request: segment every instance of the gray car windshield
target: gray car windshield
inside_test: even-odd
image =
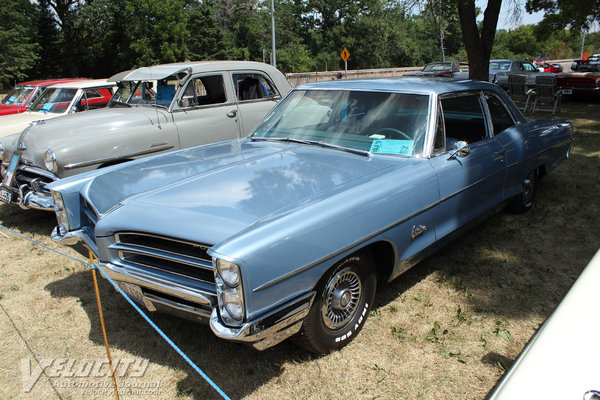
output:
[[[120,82],[117,90],[111,99],[109,106],[128,105],[128,106],[143,105],[156,105],[168,107],[172,101],[179,86],[179,82],[175,77],[171,77],[163,80],[129,81]]]
[[[426,130],[429,99],[428,95],[382,92],[331,90],[299,90],[291,93],[272,111],[254,131],[252,138],[279,139],[302,141],[308,144],[325,144],[374,153],[407,156],[417,156],[422,154]]]

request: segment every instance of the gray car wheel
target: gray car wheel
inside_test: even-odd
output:
[[[317,289],[317,295],[308,315],[306,316],[301,329],[295,338],[296,343],[310,352],[324,354],[343,347],[351,341],[361,330],[373,305],[377,282],[374,265],[370,253],[363,251],[346,257],[337,263],[326,275]]]

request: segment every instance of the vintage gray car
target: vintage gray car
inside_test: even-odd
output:
[[[556,74],[548,73],[542,71],[532,63],[528,61],[513,59],[498,59],[496,60],[490,60],[489,67],[490,81],[498,85],[506,90],[509,87],[508,80],[509,75],[513,74],[524,75],[527,77],[527,85],[531,87],[535,87],[535,80],[537,76],[553,76]]]
[[[179,312],[207,322],[218,337],[252,344],[262,350],[292,336],[309,351],[322,353],[343,347],[359,333],[372,309],[377,279],[392,280],[458,233],[509,203],[516,212],[530,209],[540,179],[567,158],[574,138],[572,124],[564,119],[536,121],[525,119],[503,90],[487,82],[457,81],[446,78],[402,78],[383,80],[331,81],[303,85],[292,90],[262,121],[247,138],[191,148],[75,176],[50,184],[59,224],[52,233],[53,241],[77,247],[83,244],[97,256],[101,268],[136,300],[151,310]]]
[[[10,136],[0,141],[3,181],[0,193],[0,202],[14,202],[24,207],[53,211],[52,199],[45,185],[60,178],[158,153],[246,136],[256,124],[290,88],[288,81],[276,68],[263,63],[239,61],[215,61],[168,64],[142,68],[118,74],[108,80],[119,82],[119,87],[109,103],[108,108],[34,123],[19,134]]]

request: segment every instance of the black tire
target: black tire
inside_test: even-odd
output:
[[[539,181],[539,175],[537,170],[532,170],[528,175],[522,182],[522,192],[514,198],[510,207],[512,212],[519,213],[525,213],[532,207],[533,201],[536,195]]]
[[[301,330],[294,338],[296,343],[308,351],[317,354],[324,354],[341,348],[348,344],[361,330],[373,305],[377,281],[373,260],[369,252],[363,251],[346,257],[337,263],[325,276],[317,288],[316,297],[308,314],[305,318]]]

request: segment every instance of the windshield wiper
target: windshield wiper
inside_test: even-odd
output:
[[[258,140],[286,142],[303,144],[310,145],[315,145],[326,148],[330,148],[347,152],[364,156],[370,157],[370,151],[356,149],[338,145],[328,143],[320,141],[300,139],[285,137],[251,137],[250,140]]]

